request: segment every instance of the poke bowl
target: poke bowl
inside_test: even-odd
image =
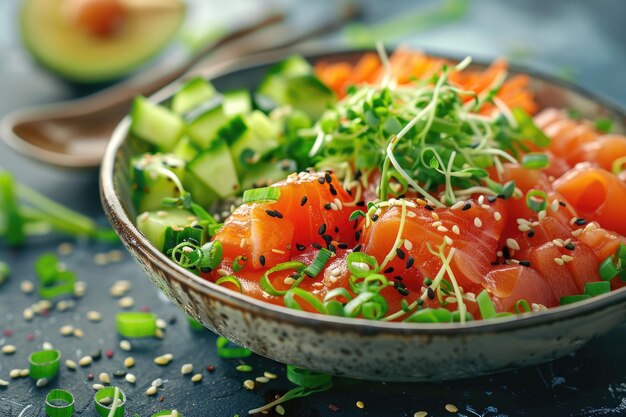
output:
[[[281,300],[289,288],[275,289],[284,283],[259,285],[258,296],[249,296],[241,288],[250,288],[247,281],[242,284],[232,269],[225,271],[215,265],[194,271],[181,265],[180,258],[163,252],[164,238],[147,237],[152,229],[146,229],[141,213],[147,210],[145,200],[136,199],[137,174],[134,162],[139,155],[154,151],[154,142],[148,144],[140,135],[153,130],[132,124],[144,111],[136,106],[131,114],[119,124],[112,137],[103,160],[100,175],[100,192],[105,213],[124,244],[152,281],[172,303],[209,329],[258,354],[283,363],[333,375],[380,381],[426,381],[462,378],[514,369],[550,361],[575,351],[596,336],[606,333],[626,319],[626,290],[613,286],[612,291],[584,292],[586,282],[573,281],[581,288],[561,294],[561,303],[547,308],[538,302],[493,301],[500,290],[484,283],[487,305],[479,307],[476,294],[458,290],[456,283],[435,293],[427,289],[435,277],[433,273],[428,280],[421,295],[427,307],[439,299],[438,308],[426,308],[430,315],[416,313],[425,309],[422,303],[397,301],[398,317],[414,317],[408,321],[380,320],[380,305],[359,306],[352,316],[346,313],[356,287],[348,287],[350,294],[335,290],[335,314],[318,314],[302,299],[290,304]],[[509,79],[519,73],[528,77],[528,86],[538,110],[551,108],[576,110],[577,116],[591,120],[612,120],[612,131],[623,132],[626,121],[626,112],[618,106],[581,89],[526,69],[509,68]],[[221,92],[231,89],[253,89],[266,82],[266,73],[274,74],[295,51],[291,50],[261,54],[230,62],[208,70],[201,77]],[[394,213],[403,213],[402,219],[408,221],[406,213],[422,209],[429,217],[438,212],[430,199],[424,198],[424,204],[406,206],[403,194],[386,207],[360,205],[352,209],[350,221],[378,225]],[[332,65],[357,65],[370,50],[331,51],[305,53],[306,61],[324,68],[339,68]],[[248,189],[261,189],[261,197],[252,193],[229,200],[221,220],[226,220],[225,227],[212,229],[213,234],[222,233],[234,211],[228,206],[265,204],[274,197],[267,195],[267,188],[249,181]],[[528,267],[536,262],[513,258],[508,251],[520,251],[521,238],[512,243],[509,239],[503,255],[501,247],[491,268],[501,270]],[[421,260],[406,255],[422,241],[415,235],[412,241],[403,245],[391,244],[391,260],[408,267]],[[166,88],[140,104],[149,107],[158,104],[171,108],[182,83]],[[274,210],[264,210],[268,216],[258,222],[268,229],[267,241],[282,236],[280,223],[271,223],[288,214]],[[318,175],[312,171],[303,175],[292,174],[292,183],[303,182],[310,177],[327,188],[331,181],[336,185],[338,172],[329,169]],[[206,161],[217,188],[229,185],[229,169],[210,157]],[[489,207],[505,201],[500,188],[493,196],[481,198],[468,212],[483,210],[492,218],[501,219]],[[478,63],[447,56],[433,58],[479,71],[494,67],[486,62]],[[383,283],[402,295],[413,288],[384,277],[367,281],[373,286]],[[538,198],[528,197],[532,204],[547,203],[534,212],[543,219],[554,201],[545,193]],[[228,262],[248,261],[249,268],[266,268],[266,256],[248,255]],[[444,312],[445,320],[436,318],[448,303],[460,304],[459,299],[465,299],[468,305],[455,316]],[[469,239],[486,240],[477,230],[491,221],[477,215],[471,222],[477,227],[468,231]],[[576,237],[545,242],[553,251],[580,244]],[[476,248],[467,247],[451,268],[458,272],[460,263],[480,256]],[[598,259],[591,267],[596,272],[601,262],[613,259],[614,276],[622,272],[616,249],[605,259]],[[340,257],[341,238],[323,239],[328,245],[333,259]],[[290,235],[308,228],[306,217],[296,220],[289,231]],[[379,256],[375,272],[394,274],[391,266]],[[365,252],[376,258],[370,251],[351,242],[346,254]],[[447,231],[444,215],[442,221],[434,217],[428,223],[436,229]],[[569,226],[583,228],[592,222],[575,216]],[[179,189],[175,196],[158,195],[173,204],[181,204]],[[571,262],[574,256],[558,255],[557,267]],[[296,96],[311,99],[311,90],[305,85]],[[516,225],[526,237],[533,221]],[[372,259],[361,257],[350,265],[359,268]],[[302,272],[306,263],[313,264],[319,256],[311,255],[306,262],[299,258]],[[154,122],[158,135],[169,130],[168,126]],[[255,108],[265,111],[262,98],[253,98]],[[325,223],[322,231],[315,224],[316,238],[326,235]],[[465,211],[466,200],[455,204],[460,213]],[[426,161],[434,170],[442,167],[441,163]],[[287,164],[283,169],[286,177],[295,166]],[[283,281],[289,286],[300,279],[294,275],[294,279]],[[386,181],[395,185],[400,175]],[[493,309],[491,319],[487,319],[485,311]],[[188,239],[174,241],[184,247]],[[177,163],[169,161],[168,166],[175,170]],[[380,193],[380,183],[371,193]],[[615,219],[618,228],[626,222]],[[491,269],[485,276],[496,277]],[[555,277],[545,278],[553,285]],[[427,78],[436,85],[438,78]],[[284,186],[288,179],[274,185]],[[580,268],[578,263],[570,275]],[[504,313],[500,311],[509,310],[517,313]],[[516,290],[510,287],[506,295]],[[274,254],[284,255],[283,249]],[[591,280],[602,282],[604,277]],[[187,134],[175,133],[177,138]],[[310,110],[321,114],[323,110]],[[437,251],[428,246],[431,253]],[[393,161],[386,166],[395,166]]]

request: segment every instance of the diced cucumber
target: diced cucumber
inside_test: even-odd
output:
[[[277,140],[280,134],[281,129],[279,123],[271,119],[264,113],[258,110],[254,110],[247,115],[246,119],[252,131],[258,136],[263,139],[270,139]]]
[[[193,109],[217,95],[217,91],[211,83],[204,79],[199,77],[195,77],[185,83],[185,84],[174,96],[172,100],[171,107],[173,112],[179,115],[183,115]]]
[[[269,98],[279,104],[287,104],[304,111],[310,116],[316,119],[325,111],[328,105],[337,101],[334,93],[314,75],[312,67],[302,57],[292,56],[278,64],[268,71],[258,90],[260,94]]]
[[[135,99],[130,113],[132,122],[131,120],[130,132],[140,138],[156,146],[162,151],[170,151],[184,132],[185,126],[183,121],[180,117],[164,107],[150,102],[144,97],[140,96]]]
[[[245,114],[249,113],[252,109],[252,103],[251,96],[248,90],[242,89],[237,89],[223,93],[223,108],[225,115],[230,116],[240,114]]]
[[[205,208],[209,207],[220,199],[216,192],[210,188],[191,171],[187,170],[187,171],[183,180],[183,184],[185,188],[191,195],[194,202]]]
[[[194,159],[197,155],[199,151],[197,147],[191,142],[190,138],[185,134],[178,142],[171,153],[179,157],[188,162]]]
[[[239,190],[239,182],[238,178],[230,151],[226,143],[221,141],[214,144],[210,149],[203,152],[188,165],[190,171],[197,176],[198,179],[211,189],[216,192],[218,196],[222,198],[233,195]]]
[[[172,154],[145,154],[131,159],[131,181],[133,193],[133,202],[138,212],[158,209],[162,207],[162,199],[168,197],[179,197],[179,191],[169,177],[164,174],[162,170],[168,170],[181,179],[184,177],[186,161]]]
[[[150,242],[152,242],[159,250],[164,251],[166,240],[170,246],[173,238],[175,242],[175,229],[180,229],[177,231],[181,231],[186,227],[190,227],[193,222],[199,220],[194,214],[187,210],[176,208],[168,208],[161,210],[147,211],[140,214],[137,218],[137,226]]]
[[[242,180],[242,189],[247,189],[263,187],[285,179],[288,175],[296,170],[296,165],[294,161],[290,160],[284,160],[277,162],[265,162],[259,163],[251,167],[246,171]]]
[[[222,100],[221,96],[217,96],[202,105],[186,116],[187,126],[187,133],[193,143],[202,150],[208,149],[215,138],[217,132],[228,120],[223,111]]]

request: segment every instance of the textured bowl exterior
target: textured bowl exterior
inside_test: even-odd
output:
[[[212,284],[179,267],[156,249],[132,223],[136,214],[130,198],[128,160],[136,152],[132,139],[128,137],[129,120],[125,119],[117,128],[109,145],[102,165],[100,182],[102,200],[105,212],[126,247],[158,288],[178,307],[210,329],[259,354],[278,361],[332,374],[370,380],[417,381],[454,379],[507,370],[545,362],[565,355],[577,349],[594,337],[607,332],[626,319],[626,288],[582,302],[520,317],[462,324],[383,323],[365,320],[339,318],[306,313],[272,305]],[[624,128],[624,111],[578,90],[540,76],[533,76],[533,85],[540,105],[576,108],[588,117],[611,116]],[[270,54],[252,58],[242,62],[227,63],[207,74],[218,86],[253,85],[267,67],[266,63],[280,59],[282,55]],[[362,52],[350,51],[325,55],[329,59],[353,59]],[[175,90],[171,86],[153,97],[159,101],[167,98]]]

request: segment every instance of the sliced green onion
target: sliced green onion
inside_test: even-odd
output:
[[[522,136],[532,142],[537,146],[545,148],[551,143],[551,139],[540,129],[535,124],[532,117],[519,107],[515,107],[512,111],[514,117],[519,126]]]
[[[442,308],[435,309],[433,308],[426,308],[415,312],[404,320],[405,322],[424,323],[447,323],[452,322],[453,319],[452,314],[449,310]]]
[[[215,240],[206,243],[200,248],[202,255],[197,265],[198,269],[202,270],[206,268],[211,269],[217,268],[222,260],[223,252],[223,248],[221,242]]]
[[[157,317],[154,313],[142,312],[124,312],[122,313],[117,313],[115,317],[116,326],[118,333],[122,336],[129,338],[133,338],[150,337],[155,335],[157,328],[156,323]]]
[[[324,385],[332,381],[332,376],[328,374],[314,372],[309,370],[293,366],[294,365],[287,365],[287,378],[293,383],[299,386],[309,388]]]
[[[252,352],[245,348],[235,345],[226,338],[222,336],[219,336],[216,341],[217,353],[219,357],[226,359],[238,359],[247,357],[251,356]]]
[[[621,279],[621,275],[626,271],[626,245],[620,243],[620,244],[613,254],[609,256],[603,261],[600,263],[599,270],[599,275],[603,280],[608,281],[612,279],[619,274]]]
[[[487,290],[483,290],[476,298],[476,299],[482,319],[488,319],[496,317],[496,311],[492,301]]]
[[[346,258],[347,267],[352,275],[358,278],[364,278],[369,275],[373,273],[378,273],[379,269],[378,261],[373,257],[369,255],[365,254],[361,252],[353,252],[348,254]],[[367,269],[364,267],[367,266]]]
[[[74,285],[76,281],[76,276],[73,272],[61,269],[59,261],[55,255],[49,253],[40,256],[35,263],[35,271],[40,284],[38,291],[41,298],[49,299],[63,295],[72,294],[74,290]]]
[[[548,201],[548,197],[546,193],[542,191],[534,189],[532,189],[527,192],[526,197],[526,204],[528,208],[537,213],[545,209]]]
[[[184,417],[181,413],[176,410],[163,410],[158,412],[151,415],[151,417]]]
[[[601,281],[599,282],[589,282],[585,284],[584,295],[595,296],[611,292],[611,285],[609,281]]]
[[[332,252],[324,248],[322,248],[318,253],[312,264],[307,267],[303,270],[304,274],[308,275],[310,277],[314,278],[325,268],[328,261],[333,256]]]
[[[220,278],[216,281],[215,282],[216,285],[221,285],[225,283],[230,283],[236,286],[240,293],[243,293],[243,288],[241,283],[239,279],[236,277],[232,275],[228,275]]]
[[[245,364],[244,364],[237,366],[235,369],[240,372],[249,372],[253,371],[253,367],[249,365]]]
[[[529,153],[522,156],[522,167],[529,169],[541,169],[545,168],[549,166],[549,159],[547,154],[543,153]]]
[[[361,281],[357,281],[351,278],[351,288],[354,292],[358,293],[365,292],[375,292],[377,293],[386,288],[390,285],[389,281],[385,275],[379,274],[370,274]]]
[[[243,198],[243,203],[270,202],[277,202],[280,197],[281,192],[280,188],[274,187],[264,187],[244,191]]]
[[[283,301],[286,307],[298,310],[304,310],[301,305],[295,298],[298,297],[305,301],[319,313],[326,314],[326,310],[324,306],[321,301],[311,293],[305,290],[295,287],[285,293]]]
[[[35,272],[39,280],[42,285],[52,285],[56,280],[57,275],[59,271],[59,265],[58,259],[55,255],[50,253],[46,253],[38,257],[36,261],[34,266]]]
[[[379,294],[374,292],[363,292],[350,301],[343,307],[347,317],[357,317],[359,314],[364,313],[364,317],[368,319],[377,320],[381,318],[386,314],[388,307],[387,300]]]
[[[194,319],[188,316],[187,315],[187,319],[189,327],[193,330],[197,330],[195,331],[201,330],[205,330],[205,328],[201,323]]]
[[[452,322],[461,322],[461,314],[458,310],[452,312]],[[466,311],[465,314],[465,321],[472,321],[474,320],[474,316],[469,312]]]
[[[532,312],[532,309],[529,303],[524,299],[519,299],[515,304],[515,310],[517,314],[522,314],[528,312]]]
[[[235,258],[232,263],[232,268],[233,272],[237,273],[238,272],[245,266],[247,261],[244,259],[246,259],[244,255],[240,255],[236,257]]]
[[[512,180],[507,182],[503,185],[501,193],[504,197],[506,199],[510,198],[513,194],[515,191],[516,185],[515,181]]]
[[[278,296],[282,296],[286,294],[288,290],[283,291],[281,290],[277,290],[271,283],[270,279],[270,275],[276,272],[287,270],[293,270],[300,274],[307,267],[304,263],[297,261],[289,261],[277,265],[271,268],[263,274],[259,282],[262,289],[266,292],[271,295]],[[297,279],[292,288],[298,285],[301,280],[302,280],[303,276],[301,275],[299,279]]]
[[[591,296],[586,294],[578,294],[580,295],[576,295],[564,296],[560,298],[560,305],[565,305],[570,304],[581,301],[591,298]]]
[[[47,395],[45,401],[45,408],[46,416],[51,417],[72,417],[75,411],[75,403],[73,395],[68,391],[60,389],[52,389]]]
[[[29,375],[33,380],[37,380],[43,378],[50,380],[54,378],[58,374],[60,363],[61,354],[59,350],[54,349],[50,350],[45,350],[34,352],[29,355]]]
[[[613,122],[611,119],[605,118],[600,118],[595,121],[595,129],[602,133],[610,133],[613,127]]]
[[[620,174],[625,170],[626,170],[626,156],[615,159],[614,161],[613,161],[611,170],[615,175],[619,175]]]
[[[126,397],[122,390],[117,387],[108,386],[97,391],[94,396],[94,402],[97,413],[102,417],[123,417],[126,400]],[[99,402],[106,398],[112,398],[113,400],[110,405],[106,405]]]

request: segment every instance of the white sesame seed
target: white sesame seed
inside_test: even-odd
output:
[[[409,251],[413,249],[413,244],[410,240],[406,239],[405,239],[403,243],[404,248],[408,251]]]
[[[72,334],[76,337],[81,338],[84,336],[84,332],[81,329],[75,328]]]
[[[82,367],[85,367],[90,365],[93,361],[93,358],[90,356],[84,356],[79,360],[78,364]]]
[[[24,309],[22,315],[24,319],[24,320],[29,321],[33,319],[34,317],[34,312],[32,308],[28,307]]]
[[[493,216],[496,221],[500,221],[502,218],[502,216],[500,212],[498,211],[494,211]]]
[[[263,376],[267,378],[272,380],[277,379],[277,375],[273,373],[269,372],[265,371],[267,372],[264,372]]]
[[[155,323],[157,328],[160,329],[166,329],[167,325],[167,322],[164,320],[160,318],[158,318]]]
[[[490,208],[492,207],[487,204],[481,204],[481,208],[485,209],[486,210],[492,209]]]
[[[188,363],[181,366],[181,372],[184,376],[193,372],[193,365]]]
[[[559,204],[559,200],[557,199],[556,199],[551,202],[550,208],[553,212],[557,212],[558,211],[560,206]]]
[[[362,409],[366,406],[364,404],[363,401],[357,401],[356,404],[357,408]]]
[[[127,373],[125,377],[125,380],[130,383],[133,384],[136,382],[136,378],[134,374],[130,373]]]
[[[19,378],[21,375],[21,370],[19,369],[12,369],[9,374],[10,377],[14,379]]]
[[[50,350],[54,349],[53,345],[49,342],[45,341],[47,342],[43,342],[42,346],[42,350]]]
[[[481,222],[480,218],[476,217],[474,219],[474,223],[475,227],[480,228],[482,225],[482,220]]]
[[[255,384],[254,381],[251,380],[247,380],[243,382],[243,387],[249,390],[253,390],[255,388]]]
[[[458,201],[450,207],[450,209],[455,210],[462,207],[464,205],[464,201]]]
[[[450,237],[446,235],[445,237],[444,235],[444,241],[448,246],[452,246],[454,242]]]
[[[522,232],[526,232],[531,230],[531,227],[527,224],[523,224],[518,226],[518,230]]]
[[[452,232],[458,235],[460,235],[460,228],[456,224],[452,226]]]
[[[572,256],[566,255],[562,255],[561,258],[565,263],[573,261],[574,258]]]
[[[429,414],[425,411],[419,411],[415,413],[414,413],[413,417],[427,417],[428,415]]]
[[[160,378],[156,378],[151,382],[151,386],[157,387],[158,388],[162,386],[163,384],[163,380]]]
[[[338,211],[339,209],[337,205],[333,202],[334,203],[330,203],[330,206],[333,211]]]
[[[283,281],[285,285],[291,286],[292,285],[297,281],[294,278],[290,277],[286,277]]]
[[[527,219],[521,218],[517,218],[516,221],[517,224],[520,225],[524,224],[528,224],[530,223]]]
[[[2,353],[10,355],[11,354],[15,353],[17,349],[15,345],[7,344],[9,345],[3,345],[1,349]]]
[[[83,281],[77,281],[74,285],[73,292],[74,296],[79,297],[83,297],[86,293],[87,288],[87,284]]]
[[[135,302],[134,298],[130,296],[126,296],[122,298],[121,298],[118,303],[120,307],[126,309],[131,308],[134,306]]]
[[[0,379],[0,386],[5,387],[9,385],[9,382],[3,379]]]
[[[110,384],[110,377],[108,373],[104,372],[103,372],[99,374],[99,380],[104,384]]]
[[[543,220],[546,216],[546,210],[541,210],[538,214],[538,219],[539,221]]]
[[[74,361],[70,359],[67,359],[65,362],[65,364],[68,369],[75,370],[77,367],[77,363]]]
[[[552,242],[555,246],[559,247],[563,247],[564,245],[564,244],[563,240],[559,238],[560,239],[556,239],[552,240]]]
[[[165,366],[169,364],[170,362],[171,361],[164,356],[159,356],[155,358],[154,358],[153,362],[157,365],[161,366]]]
[[[135,364],[135,359],[132,357],[129,357],[125,358],[123,363],[126,368],[132,368]]]
[[[59,329],[59,333],[64,336],[69,336],[73,334],[74,330],[74,326],[70,325],[64,325]]]
[[[104,385],[97,383],[96,383],[92,385],[92,388],[96,391],[98,391],[104,388],[105,388]]]
[[[337,198],[334,199],[334,204],[341,210],[343,207],[343,203]]]
[[[35,287],[32,281],[26,280],[25,280],[20,283],[20,288],[23,293],[28,294],[32,293],[34,291]]]
[[[447,227],[443,226],[438,226],[437,229],[440,232],[444,233],[448,232],[449,229]]]
[[[564,261],[560,258],[554,258],[554,262],[558,265],[564,265]]]
[[[122,350],[126,351],[130,351],[132,348],[132,347],[131,343],[127,340],[121,340],[119,344],[119,346]]]
[[[267,383],[269,382],[269,378],[262,376],[255,378],[255,382],[263,383]]]
[[[38,378],[36,382],[36,386],[39,388],[43,387],[47,385],[49,381],[47,378]]]
[[[202,381],[203,377],[203,374],[199,373],[196,373],[191,377],[191,381],[195,383],[196,382],[198,382]]]
[[[432,213],[431,211],[431,216],[434,220],[438,220],[440,219],[437,213],[433,211]]]
[[[21,369],[20,372],[19,376],[22,377],[24,377],[29,376],[30,372],[29,373],[29,369]]]
[[[442,226],[443,223],[441,221],[437,221],[432,223],[432,227],[438,228],[436,227]]]
[[[520,250],[520,247],[518,243],[515,239],[511,238],[508,238],[506,241],[506,245],[511,249],[516,251]]]
[[[154,386],[150,386],[146,391],[146,395],[149,396],[154,396],[157,392],[157,387]]]
[[[274,253],[284,255],[286,252],[285,251],[280,249],[273,248],[270,250]]]
[[[407,212],[407,217],[412,218],[416,217],[418,215],[414,212],[410,211]]]
[[[446,410],[447,411],[451,413],[456,413],[458,412],[458,408],[455,405],[451,404],[446,404],[445,408]]]
[[[72,244],[67,242],[66,242],[59,244],[57,247],[57,252],[61,255],[68,255],[72,253],[74,248]]]
[[[217,270],[218,275],[221,277],[229,275],[228,271],[227,271],[222,268],[221,268]]]
[[[580,235],[583,231],[583,229],[578,229],[576,230],[575,230],[571,232],[572,236],[576,237],[580,236]]]

